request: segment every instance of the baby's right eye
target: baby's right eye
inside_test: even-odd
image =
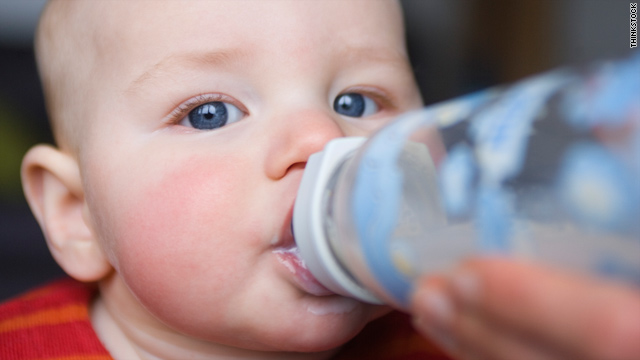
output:
[[[244,115],[242,111],[235,106],[229,103],[220,101],[212,101],[198,106],[189,112],[187,116],[180,121],[180,125],[191,127],[201,130],[209,130],[216,129],[221,127],[241,120]]]

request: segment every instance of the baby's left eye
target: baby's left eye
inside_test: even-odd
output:
[[[378,107],[375,101],[369,97],[358,93],[345,93],[340,95],[334,100],[333,107],[335,111],[339,114],[350,117],[363,117],[378,113]]]
[[[239,121],[243,116],[243,112],[233,105],[226,102],[218,101],[212,101],[198,106],[189,112],[185,118],[181,120],[180,125],[187,126],[202,130],[209,130],[216,129],[229,124]]]

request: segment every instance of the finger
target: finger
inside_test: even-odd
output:
[[[463,311],[458,311],[453,303],[447,299],[445,283],[431,279],[422,284],[414,297],[414,326],[424,335],[440,345],[442,349],[455,359],[463,359],[468,360],[475,359],[510,360],[514,359],[523,360],[551,360],[562,359],[562,357],[551,350],[531,342],[526,338],[522,338],[506,329],[479,319],[473,312]]]
[[[473,312],[477,318],[530,338],[542,344],[562,349],[582,359],[640,359],[640,293],[636,290],[612,283],[593,279],[529,264],[497,259],[470,261],[458,272],[451,277],[451,295],[462,311]]]
[[[566,357],[560,352],[543,344],[538,343],[527,337],[523,337],[518,333],[480,318],[473,313],[461,312],[453,323],[452,333],[458,347],[456,351],[462,359],[472,358],[496,360],[569,360],[573,358]]]
[[[416,290],[412,297],[411,312],[413,316],[414,327],[424,336],[434,341],[446,353],[456,359],[461,358],[453,350],[458,346],[454,342],[451,336],[451,323],[452,325],[455,310],[449,296],[445,295],[447,285],[445,277],[439,276],[423,277],[416,285]]]

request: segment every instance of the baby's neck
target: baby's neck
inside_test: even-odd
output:
[[[128,311],[119,311],[117,300],[112,303],[113,292],[127,292],[119,295],[126,296],[131,296],[126,289],[117,289],[124,285],[117,279],[110,279],[107,284],[101,284],[101,290],[111,291],[110,301],[106,301],[103,297],[97,296],[90,308],[90,316],[92,325],[98,337],[114,359],[149,360],[172,359],[229,359],[276,359],[293,360],[300,359],[310,360],[329,359],[336,351],[317,353],[291,353],[254,351],[207,342],[186,336],[179,335],[156,320],[150,321]]]

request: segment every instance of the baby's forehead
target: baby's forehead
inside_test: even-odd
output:
[[[88,56],[95,64],[95,73],[109,73],[108,81],[123,77],[139,77],[141,73],[167,59],[215,49],[229,49],[236,52],[253,53],[259,57],[260,51],[277,52],[283,49],[270,48],[273,39],[285,38],[287,47],[303,52],[310,47],[320,48],[337,39],[346,43],[353,39],[353,48],[372,46],[378,47],[391,46],[400,52],[404,52],[404,46],[401,13],[396,2],[363,0],[315,1],[272,0],[266,1],[235,0],[219,1],[196,1],[192,2],[176,1],[132,1],[101,2],[97,5],[85,5],[92,14],[86,23],[94,27],[86,32],[92,34],[93,56]]]
[[[150,51],[179,53],[181,45],[189,46],[197,42],[197,46],[204,47],[215,45],[240,48],[256,48],[269,39],[275,37],[287,37],[292,44],[323,46],[323,43],[313,43],[313,37],[325,41],[332,37],[355,38],[354,32],[369,33],[372,42],[377,37],[390,35],[395,39],[403,32],[401,14],[395,1],[348,0],[306,1],[278,0],[261,1],[239,0],[197,1],[190,2],[178,1],[138,0],[107,2],[83,1],[83,7],[87,13],[84,17],[84,26],[88,27],[83,33],[88,34],[97,53],[96,60],[101,60],[106,65],[113,65],[116,59],[130,63],[140,56],[148,56]]]

